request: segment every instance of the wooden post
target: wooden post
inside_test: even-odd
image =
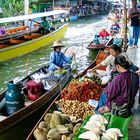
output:
[[[123,48],[126,53],[127,47],[127,11],[126,4],[126,0],[123,0],[124,10],[124,27],[125,33],[123,41]]]
[[[24,15],[28,15],[29,13],[29,0],[24,0]],[[24,25],[27,26],[28,24],[28,20],[25,20]]]

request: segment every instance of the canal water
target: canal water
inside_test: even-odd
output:
[[[65,38],[61,41],[67,46],[61,51],[64,51],[67,47],[71,47],[75,50],[76,56],[76,62],[78,69],[79,72],[86,68],[94,59],[95,55],[98,52],[91,52],[87,49],[86,48],[93,38],[93,35],[97,32],[102,28],[107,28],[107,24],[108,22],[105,15],[96,15],[96,16],[88,18],[84,18],[79,20],[76,22],[70,23],[69,27],[65,35]],[[52,50],[49,45],[45,47],[31,53],[5,62],[0,64],[0,93],[6,88],[7,84],[8,81],[11,80],[16,79],[14,80],[19,80],[26,76],[26,74],[29,74],[39,68],[49,63],[49,57]],[[28,62],[28,69],[27,66],[27,60]]]

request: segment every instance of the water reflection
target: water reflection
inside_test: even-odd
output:
[[[107,21],[105,17],[106,16],[94,16],[94,17],[78,20],[77,22],[71,23],[66,33],[65,37],[62,41],[66,46],[67,47],[73,47],[73,48],[76,52],[76,60],[77,66],[79,71],[83,71],[94,59],[97,52],[89,52],[89,50],[85,48],[90,42],[92,39],[94,34],[104,27],[105,29],[107,25]],[[28,67],[28,74],[29,74],[37,69],[42,66],[45,65],[49,62],[49,57],[52,50],[49,45],[45,47],[40,49],[36,51],[21,57],[16,58],[0,64],[0,91],[1,91],[6,87],[6,83],[10,80],[15,79],[13,78],[20,79],[21,79],[26,76],[27,70],[27,60],[29,60]],[[65,49],[67,48],[63,48],[63,52]]]

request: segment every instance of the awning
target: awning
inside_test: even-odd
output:
[[[68,11],[64,10],[54,10],[52,11],[46,12],[34,14],[19,16],[4,18],[0,18],[0,23],[3,23],[12,22],[24,20],[37,18],[42,17],[47,17],[48,16],[61,14],[66,13],[70,13]]]

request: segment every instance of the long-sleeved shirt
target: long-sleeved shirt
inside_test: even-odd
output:
[[[104,66],[108,66],[109,65],[114,66],[114,63],[115,57],[111,55],[109,55],[105,60],[101,62],[101,65]],[[129,59],[127,54],[123,52],[119,54],[124,56],[125,56],[125,57],[127,60],[127,62],[128,60],[131,65],[132,61]]]
[[[58,67],[62,67],[61,68],[63,67],[65,63],[69,63],[72,59],[72,56],[68,57],[65,56],[63,52],[59,52],[59,53],[55,51],[53,51],[50,56],[50,62],[49,69],[47,70],[51,71],[50,70],[54,71],[57,70]]]
[[[139,78],[137,74],[135,73],[134,73],[127,71],[128,72],[123,72],[118,74],[112,81],[104,90],[104,91],[107,95],[107,99],[106,104],[109,109],[111,109],[111,102],[115,102],[118,105],[123,105],[124,103],[128,103],[129,98],[130,100],[129,104],[130,106],[130,110],[133,106],[135,101],[135,97],[139,88]],[[131,75],[130,73],[132,73],[132,76]],[[132,79],[130,78],[132,77]],[[130,89],[131,87],[131,91]]]

